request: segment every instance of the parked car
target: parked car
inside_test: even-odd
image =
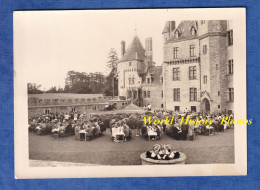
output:
[[[100,111],[112,111],[116,110],[116,103],[112,103],[114,104],[105,105],[105,107]]]

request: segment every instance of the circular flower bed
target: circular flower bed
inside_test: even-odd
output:
[[[155,144],[152,151],[148,151],[141,154],[140,157],[142,161],[142,165],[156,165],[165,164],[163,165],[172,164],[185,164],[186,156],[184,153],[180,152],[174,151],[172,146],[168,144],[161,145],[157,144]]]

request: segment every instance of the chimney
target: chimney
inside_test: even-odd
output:
[[[152,44],[152,37],[149,37],[145,39],[145,55],[148,61],[148,66],[149,65],[150,65],[149,63],[152,63],[153,59],[153,55]]]
[[[145,48],[146,52],[152,52],[152,37],[149,37],[145,39]]]
[[[175,28],[175,21],[169,21],[170,29],[170,34]]]
[[[121,57],[123,57],[125,53],[125,41],[122,41],[121,44]]]

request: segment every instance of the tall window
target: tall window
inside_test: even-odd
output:
[[[179,31],[177,29],[174,34],[174,37],[177,38],[179,37]]]
[[[147,83],[150,84],[150,78],[147,78]]]
[[[197,88],[190,88],[190,101],[197,101]]]
[[[173,91],[173,100],[176,101],[180,101],[180,88],[174,88]]]
[[[229,88],[229,101],[233,102],[234,100],[234,88]]]
[[[233,30],[229,30],[231,31],[228,31],[228,44],[229,46],[233,45]]]
[[[190,45],[190,57],[194,57],[195,55],[195,45]]]
[[[154,78],[152,76],[151,78],[151,83],[155,82],[154,81]]]
[[[192,36],[196,34],[196,31],[194,27],[192,27],[191,30],[191,34]]]
[[[189,79],[192,80],[196,79],[196,66],[190,66],[189,69]]]
[[[203,45],[203,54],[207,54],[207,45]]]
[[[180,80],[180,69],[178,66],[177,68],[173,68],[173,79],[174,81],[179,80]]]
[[[161,83],[163,83],[163,77],[161,77]]]
[[[146,91],[144,91],[144,98],[146,98]]]
[[[131,62],[129,62],[129,66],[131,66]]]
[[[174,47],[173,50],[173,58],[176,59],[178,58],[178,47]]]
[[[147,97],[150,98],[150,91],[147,91]]]
[[[205,24],[205,20],[201,20],[201,23],[202,25]]]
[[[132,84],[136,83],[135,82],[133,77],[132,80]]]
[[[207,75],[204,75],[204,84],[207,84]]]
[[[232,60],[228,60],[228,74],[233,74],[233,58]]]
[[[129,85],[131,85],[131,78],[129,78]]]
[[[163,99],[163,89],[161,92],[161,96]]]

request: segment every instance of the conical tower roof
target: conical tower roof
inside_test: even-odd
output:
[[[144,60],[145,58],[145,50],[142,45],[138,37],[139,36],[135,36],[132,41],[127,48],[125,53],[121,59],[120,62],[130,61],[135,60]]]

